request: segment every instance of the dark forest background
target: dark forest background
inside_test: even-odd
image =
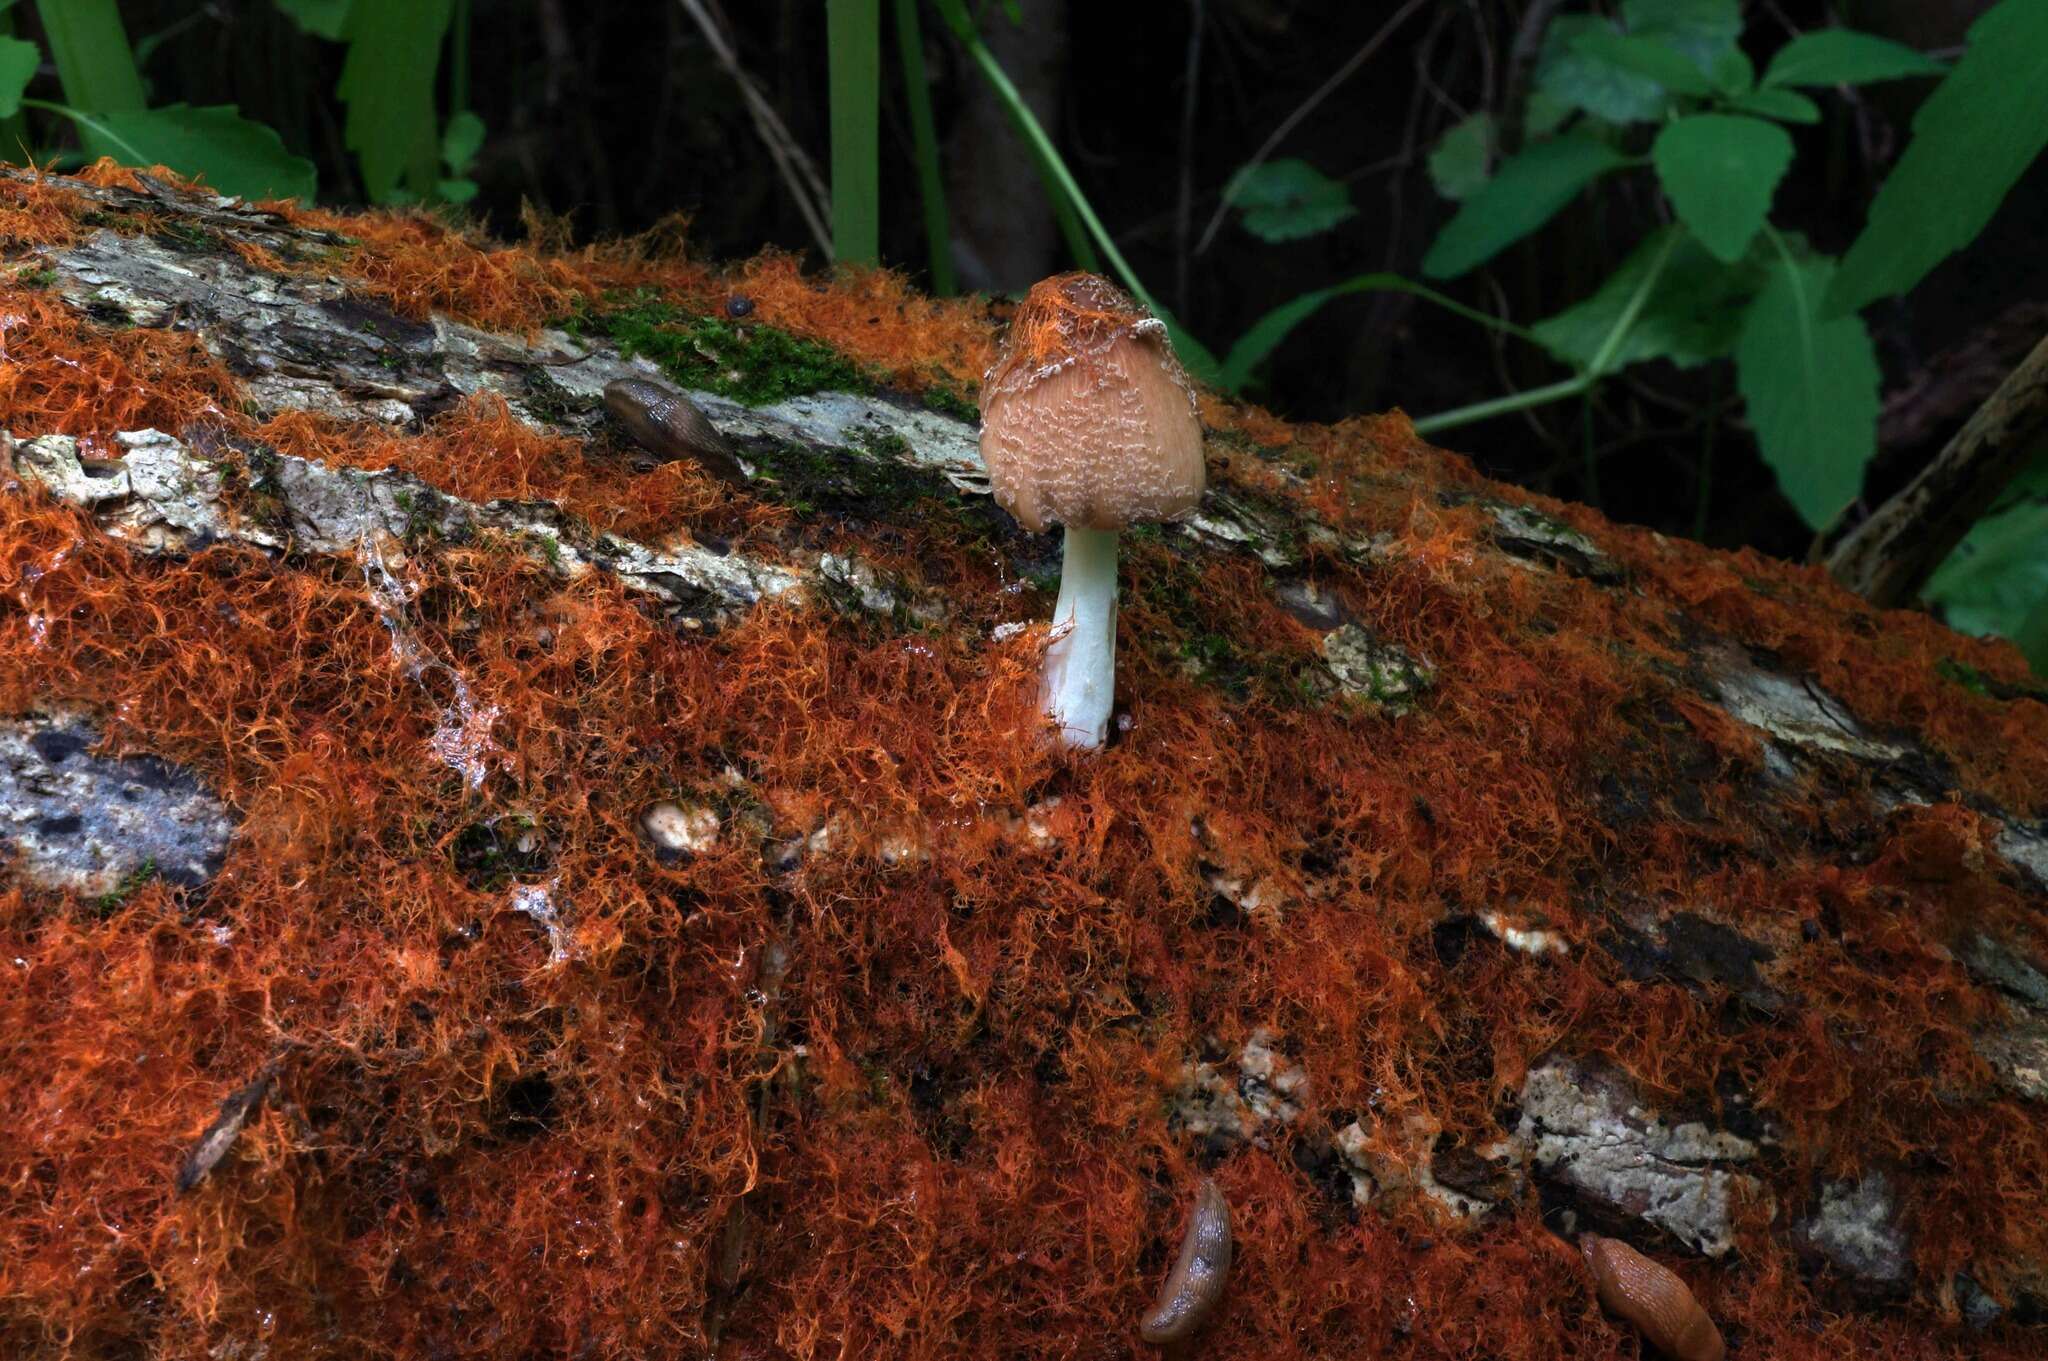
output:
[[[1187,329],[1220,352],[1268,310],[1304,293],[1374,269],[1419,279],[1427,247],[1458,206],[1438,192],[1427,163],[1443,136],[1478,111],[1510,116],[1525,95],[1545,25],[1560,13],[1621,11],[1582,0],[1430,0],[1381,33],[1404,6],[1355,0],[992,0],[970,6],[988,43],[1049,128],[1080,184],[1137,272]],[[703,25],[707,14],[818,166],[830,166],[827,13],[821,0],[459,0],[441,90],[458,80],[487,133],[467,173],[478,189],[461,209],[493,233],[517,240],[528,206],[565,221],[578,241],[632,234],[682,211],[696,256],[737,259],[769,246],[820,255]],[[1815,538],[1759,457],[1726,361],[1682,369],[1661,361],[1631,366],[1589,396],[1493,418],[1437,437],[1496,475],[1670,532],[1804,558]],[[1904,296],[1867,308],[1885,400],[1862,505],[1875,504],[1923,464],[2048,328],[2048,166],[2033,166],[1980,237]],[[1322,420],[1399,406],[1417,417],[1557,381],[1568,372],[1545,355],[1408,294],[1370,291],[1333,300],[1296,329],[1260,369],[1248,393],[1288,417]],[[335,94],[345,49],[314,37],[272,0],[130,0],[120,6],[151,102],[234,103],[315,164],[324,202],[361,202],[364,193]],[[943,22],[927,11],[921,42],[939,135],[961,288],[1011,293],[1072,262],[1024,143]],[[1813,91],[1821,121],[1793,128],[1797,156],[1775,199],[1771,221],[1834,256],[1853,242],[1931,84],[1923,79]],[[1587,296],[1669,211],[1653,179],[1639,174],[1581,195],[1542,232],[1443,288],[1471,307],[1527,325]],[[1290,242],[1261,239],[1230,209],[1204,247],[1203,237],[1239,167],[1377,35],[1383,42],[1273,149],[1342,184],[1353,211],[1328,230]],[[1743,5],[1743,47],[1759,70],[1791,36],[1842,22],[1950,60],[1990,0],[1764,0]],[[881,46],[881,257],[889,266],[930,281],[912,128],[893,33]],[[38,36],[34,10],[15,7],[16,32]]]

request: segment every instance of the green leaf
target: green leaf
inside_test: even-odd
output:
[[[1678,51],[1654,38],[1620,34],[1598,25],[1575,40],[1572,49],[1579,54],[1650,79],[1667,91],[1701,97],[1709,94],[1713,88],[1704,72]]]
[[[1922,596],[1941,608],[1944,621],[1960,631],[1973,634],[1993,633],[2018,640],[2048,601],[2048,502],[2028,501],[1986,516],[1975,525],[1930,578]],[[2029,659],[2042,671],[2041,660],[2030,651]]]
[[[1721,55],[1736,46],[1742,30],[1740,0],[1626,0],[1622,13],[1629,33],[1656,38],[1686,56],[1701,70],[1711,70]]]
[[[1614,33],[1608,20],[1588,15],[1561,15],[1549,23],[1535,74],[1535,94],[1614,123],[1646,121],[1661,117],[1669,98],[1658,82],[1576,49],[1579,40],[1594,33]]]
[[[75,108],[91,112],[123,112],[139,110],[146,106],[142,84],[115,0],[38,0],[37,12],[68,103]],[[110,150],[87,142],[92,155],[113,154]]]
[[[1491,114],[1480,110],[1447,129],[1427,160],[1428,172],[1439,194],[1450,200],[1463,200],[1479,189],[1488,178],[1494,129]]]
[[[313,163],[288,152],[274,129],[241,116],[233,105],[194,108],[177,103],[158,108],[115,113],[94,113],[71,109],[68,114],[119,162],[130,165],[162,164],[184,175],[201,177],[218,192],[250,199],[295,198],[311,202],[317,184]]]
[[[1725,97],[1737,98],[1748,95],[1755,87],[1755,69],[1747,55],[1738,47],[1731,47],[1713,60],[1708,73],[1715,90]]]
[[[1764,222],[1776,188],[1794,153],[1789,136],[1775,124],[1740,115],[1696,114],[1669,122],[1657,137],[1652,154],[1659,178],[1677,213],[1716,257],[1730,264],[1742,258]]]
[[[1565,207],[1579,191],[1604,174],[1631,162],[1617,150],[1589,137],[1568,135],[1533,145],[1503,163],[1487,184],[1469,198],[1436,238],[1423,262],[1424,273],[1444,279],[1465,273],[1536,230]]]
[[[881,200],[879,146],[880,27],[880,0],[826,0],[827,62],[831,165],[832,236],[837,261],[879,265]]]
[[[1268,242],[1292,241],[1322,233],[1356,214],[1347,189],[1339,182],[1329,179],[1304,160],[1289,158],[1246,167],[1233,178],[1225,192],[1226,199],[1240,210],[1245,229]]]
[[[463,204],[472,200],[478,192],[479,187],[474,180],[466,178],[443,178],[436,182],[436,197],[444,202],[454,204]]]
[[[453,174],[460,176],[467,171],[478,153],[486,136],[486,126],[481,118],[472,111],[464,110],[456,113],[450,118],[442,134],[441,155],[443,163]]]
[[[1827,297],[1830,312],[1855,311],[1876,298],[1906,292],[1951,253],[1975,239],[2015,182],[2048,143],[2048,80],[2043,73],[2043,53],[2048,53],[2048,4],[2037,0],[2004,0],[1971,27],[1966,54],[1930,95],[1913,119],[1913,138],[1873,202],[1866,227],[1848,252]]]
[[[347,105],[344,143],[358,155],[366,192],[374,202],[389,202],[402,177],[413,194],[430,192],[438,175],[437,117],[433,85],[453,0],[354,0],[344,32],[350,44],[336,91]]]
[[[40,50],[34,43],[10,37],[0,37],[0,118],[10,117],[19,112],[21,97],[40,66]]]
[[[1765,88],[1753,91],[1732,100],[1729,106],[1734,110],[1789,122],[1812,124],[1821,120],[1821,110],[1808,97],[1789,90]]]
[[[2008,635],[2027,659],[2036,676],[2048,678],[2048,594],[2044,594],[2034,609],[2021,624],[2017,631]]]
[[[1421,297],[1472,321],[1507,333],[1528,336],[1515,327],[1396,274],[1382,272],[1369,274],[1302,295],[1270,310],[1249,328],[1232,347],[1220,368],[1216,382],[1234,391],[1242,387],[1260,363],[1306,318],[1335,298],[1357,292],[1376,291],[1402,292]]]
[[[1879,376],[1872,344],[1859,317],[1822,320],[1819,305],[1835,267],[1834,261],[1781,258],[1771,270],[1767,284],[1747,310],[1736,356],[1738,382],[1764,458],[1776,472],[1781,489],[1811,527],[1824,527],[1860,491],[1864,469],[1875,449]]]
[[[299,28],[312,35],[339,42],[344,36],[352,0],[275,0],[278,9],[292,18]]]
[[[1768,269],[1755,250],[1738,265],[1726,265],[1712,256],[1683,227],[1674,224],[1654,230],[1592,296],[1530,327],[1537,341],[1561,361],[1581,371],[1589,366],[1671,237],[1677,236],[1664,269],[1620,347],[1610,359],[1611,369],[1660,357],[1689,368],[1731,353],[1741,331],[1743,306],[1762,286]]]
[[[1945,65],[1911,48],[1875,35],[1842,28],[1832,28],[1799,35],[1775,54],[1762,81],[1764,86],[1810,85],[1823,86],[1862,84],[1914,76],[1938,76],[1946,70]]]
[[[1558,131],[1573,114],[1573,107],[1542,89],[1538,88],[1532,91],[1525,105],[1523,130],[1526,138],[1532,141],[1548,137]]]

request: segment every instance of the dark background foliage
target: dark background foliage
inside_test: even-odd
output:
[[[985,36],[1052,130],[1086,192],[1141,276],[1195,334],[1220,350],[1266,310],[1309,290],[1376,268],[1416,277],[1425,248],[1456,206],[1436,193],[1424,163],[1441,134],[1472,111],[1509,109],[1527,82],[1527,43],[1554,14],[1587,8],[1548,0],[1431,0],[1395,27],[1383,46],[1275,148],[1346,184],[1357,212],[1326,234],[1275,245],[1248,233],[1231,213],[1206,249],[1196,249],[1226,184],[1275,129],[1397,13],[1399,5],[1341,0],[1019,0],[1020,27],[994,2],[975,6]],[[651,0],[475,0],[450,41],[468,49],[470,103],[488,127],[470,210],[497,234],[518,238],[528,204],[582,240],[644,231],[672,213],[687,214],[692,252],[725,259],[772,246],[817,252],[725,70],[682,5]],[[1756,455],[1726,364],[1681,371],[1662,362],[1630,368],[1589,398],[1496,418],[1443,436],[1492,473],[1670,531],[1802,557],[1812,537]],[[2048,211],[2048,175],[2036,167],[1977,241],[1907,296],[1871,310],[1887,401],[1865,500],[1873,503],[1915,471],[2040,335],[2048,318],[2048,269],[2039,246]],[[1325,420],[1399,405],[1417,416],[1553,381],[1564,373],[1540,354],[1401,293],[1343,297],[1300,326],[1266,365],[1252,393],[1287,416]],[[323,199],[359,202],[362,192],[334,93],[344,49],[308,36],[269,0],[136,0],[121,7],[154,104],[234,102],[317,164]],[[923,27],[963,287],[1012,292],[1070,262],[1024,147],[944,27],[928,10]],[[1902,145],[1925,82],[1819,92],[1823,121],[1796,131],[1797,158],[1776,199],[1773,219],[1832,255],[1847,247]],[[1527,324],[1589,294],[1666,210],[1647,177],[1588,193],[1539,236],[1448,288],[1479,309]],[[821,0],[729,0],[704,6],[736,36],[740,59],[820,166],[828,164],[826,17]],[[1744,5],[1745,43],[1759,67],[1790,35],[1843,21],[1932,53],[1953,50],[1988,0],[1772,0]],[[916,167],[892,33],[883,45],[882,258],[915,275],[927,270]],[[36,37],[33,12],[20,8],[21,32]]]

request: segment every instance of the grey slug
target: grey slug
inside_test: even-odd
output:
[[[1140,1336],[1147,1343],[1161,1344],[1179,1341],[1192,1335],[1222,1300],[1232,1256],[1232,1239],[1229,1206],[1214,1179],[1205,1178],[1199,1186],[1176,1262],[1163,1283],[1155,1303],[1141,1321]]]
[[[1581,1237],[1580,1246],[1593,1275],[1601,1304],[1634,1325],[1653,1346],[1676,1361],[1723,1361],[1726,1348],[1717,1327],[1680,1277],[1623,1242],[1590,1234]]]
[[[606,410],[626,428],[635,443],[659,464],[689,458],[713,474],[736,484],[747,480],[734,449],[698,407],[685,396],[656,382],[628,377],[608,383],[603,390]]]

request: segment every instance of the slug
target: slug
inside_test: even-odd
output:
[[[747,477],[732,446],[694,403],[680,393],[648,380],[629,378],[609,382],[603,390],[606,410],[624,426],[636,444],[659,464],[689,458],[713,474],[733,483],[743,483]]]
[[[1163,1283],[1155,1303],[1141,1321],[1140,1336],[1147,1343],[1161,1344],[1179,1341],[1192,1335],[1221,1301],[1233,1252],[1229,1207],[1215,1180],[1205,1178],[1199,1187],[1176,1262]]]
[[[1580,1247],[1593,1274],[1598,1298],[1606,1308],[1634,1325],[1652,1345],[1676,1361],[1723,1361],[1726,1348],[1717,1327],[1680,1277],[1621,1241],[1588,1234],[1581,1238]]]

